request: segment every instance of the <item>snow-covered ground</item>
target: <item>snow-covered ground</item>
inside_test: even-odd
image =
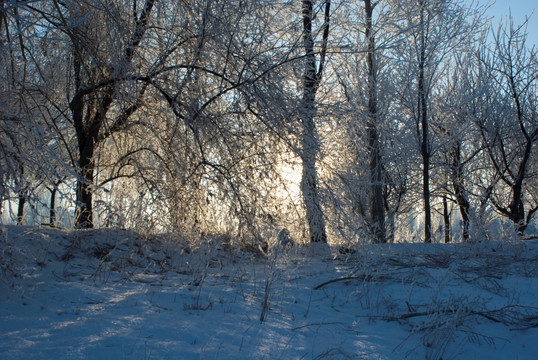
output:
[[[73,231],[10,226],[2,228],[0,238],[0,359],[444,359],[538,359],[538,244],[534,241],[517,244],[487,242],[479,244],[405,244],[363,245],[353,254],[335,255],[337,249],[325,249],[320,246],[296,246],[290,250],[278,249],[266,257],[230,248],[216,238],[193,245],[177,236],[144,237],[130,232],[109,230]]]

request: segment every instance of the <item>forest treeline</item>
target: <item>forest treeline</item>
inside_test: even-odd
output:
[[[283,228],[297,241],[328,242],[452,241],[481,239],[492,222],[510,223],[514,233],[524,236],[538,208],[537,146],[538,136],[538,66],[536,50],[526,39],[526,23],[517,24],[508,16],[497,25],[485,16],[485,8],[459,0],[282,0],[52,0],[20,1],[0,0],[0,205],[4,221],[84,228],[110,226],[153,232],[223,233],[253,245]]]

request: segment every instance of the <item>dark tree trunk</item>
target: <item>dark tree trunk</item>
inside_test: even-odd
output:
[[[523,183],[525,178],[529,160],[531,156],[533,141],[533,139],[525,133],[526,141],[522,161],[519,167],[515,181],[512,187],[512,200],[509,206],[509,217],[513,222],[515,224],[516,230],[519,235],[523,235],[530,219],[526,219],[523,200]],[[518,114],[521,124],[522,122],[522,116],[520,113],[518,103]]]
[[[55,187],[52,189],[50,189],[51,193],[49,215],[49,223],[50,227],[56,227],[56,213],[55,208],[56,200],[57,188]]]
[[[92,189],[94,176],[95,166],[94,154],[98,139],[100,129],[106,113],[112,101],[111,95],[111,90],[107,90],[102,99],[96,99],[96,94],[88,100],[89,104],[84,103],[85,96],[79,92],[74,97],[70,104],[74,124],[77,136],[79,157],[78,161],[79,171],[76,188],[75,228],[91,228],[94,226],[93,217],[93,194]],[[81,53],[75,50],[75,58],[74,62],[76,83],[78,88],[80,80],[79,76],[82,65]]]
[[[419,120],[421,131],[421,153],[423,160],[423,190],[424,212],[424,242],[431,243],[432,239],[431,228],[431,207],[430,200],[431,196],[430,191],[430,163],[429,132],[427,98],[426,80],[425,78],[426,56],[426,36],[424,26],[424,19],[425,5],[421,3],[422,7],[421,12],[421,21],[420,23],[422,27],[419,34],[420,38],[419,60],[418,85],[418,106],[417,113]]]
[[[17,225],[24,225],[24,209],[27,197],[27,195],[25,191],[23,191],[19,194],[18,198],[18,202],[17,221]]]
[[[514,77],[510,77],[510,81],[513,101],[516,107],[516,114],[521,133],[525,139],[525,145],[522,158],[512,189],[512,200],[509,206],[510,219],[514,222],[518,234],[522,236],[528,224],[526,220],[523,199],[523,185],[532,151],[532,147],[536,137],[538,130],[535,131],[535,134],[529,134],[524,124],[524,117],[520,100],[519,93],[516,88]]]
[[[443,199],[443,207],[444,237],[444,242],[448,244],[451,240],[451,231],[450,218],[450,214],[448,206],[448,202],[446,196],[444,196]]]
[[[26,187],[19,189],[18,196],[18,200],[17,221],[17,225],[23,225],[24,223],[24,208],[26,203],[28,192]],[[21,184],[19,185],[22,185],[24,176],[25,174],[24,167],[21,162],[20,164],[21,178]]]
[[[383,194],[383,181],[381,152],[378,132],[377,127],[377,74],[375,54],[375,41],[373,33],[373,26],[372,21],[375,4],[372,4],[370,0],[364,0],[365,8],[366,22],[365,35],[367,43],[367,60],[366,58],[368,73],[368,113],[367,130],[371,189],[370,194],[370,228],[373,237],[373,241],[377,243],[382,243],[386,242],[385,233],[385,214]]]
[[[93,228],[94,224],[93,217],[93,193],[92,188],[93,184],[95,167],[94,156],[94,148],[93,139],[89,138],[79,147],[80,154],[79,163],[80,175],[77,181],[77,186],[76,199],[77,207],[75,217],[75,227],[80,228]]]
[[[460,148],[459,144],[453,149],[451,169],[452,184],[456,199],[459,209],[462,220],[462,237],[464,241],[469,241],[470,217],[469,219],[470,204],[465,194],[465,189],[463,179],[463,166],[461,162],[460,155]]]
[[[94,157],[100,130],[106,115],[105,115],[112,102],[112,90],[108,89],[103,93],[104,97],[98,101],[99,105],[92,105],[98,109],[90,109],[84,115],[83,108],[83,97],[77,95],[71,103],[71,107],[77,136],[79,157],[78,161],[79,171],[76,188],[75,228],[91,228],[94,226],[93,215],[93,184],[95,168],[95,161]]]

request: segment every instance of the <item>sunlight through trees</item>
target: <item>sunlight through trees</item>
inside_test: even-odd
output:
[[[509,224],[521,236],[535,233],[538,196],[536,145],[538,138],[538,65],[536,49],[526,43],[526,24],[514,24],[510,18],[498,25],[489,22],[480,6],[455,0],[258,1],[250,0],[198,1],[137,0],[36,1],[28,2],[0,1],[0,209],[3,222],[42,224],[64,227],[117,227],[149,232],[224,233],[239,244],[262,250],[269,238],[285,229],[295,241],[347,244],[362,242],[422,241],[427,242],[468,241],[494,224]]]

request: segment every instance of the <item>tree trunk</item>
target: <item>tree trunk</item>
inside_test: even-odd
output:
[[[448,206],[448,202],[446,196],[444,196],[443,199],[443,215],[444,235],[444,242],[448,244],[451,240],[451,233],[450,218],[450,214]]]
[[[529,136],[525,131],[523,131],[526,141],[522,160],[514,183],[512,187],[512,200],[509,206],[510,219],[514,222],[517,233],[522,236],[527,226],[530,219],[526,219],[523,200],[523,183],[526,176],[527,167],[532,153],[533,137]],[[519,102],[518,105],[518,117],[520,124],[523,122],[521,113],[519,109]]]
[[[56,227],[56,215],[55,206],[56,200],[57,188],[55,187],[49,191],[51,191],[51,193],[49,215],[49,223],[50,227]]]
[[[317,185],[316,158],[319,148],[318,140],[315,131],[315,125],[312,116],[304,115],[303,120],[302,149],[302,159],[303,167],[301,185],[302,194],[306,212],[306,219],[311,242],[327,242],[325,226],[325,222],[322,209],[320,203],[319,193]]]
[[[18,200],[17,222],[17,225],[24,225],[24,209],[26,201],[27,196],[25,191],[21,191],[23,192],[19,193]]]
[[[520,130],[525,140],[525,145],[522,159],[517,172],[512,188],[512,200],[509,206],[509,211],[511,215],[511,219],[514,223],[518,234],[522,236],[528,224],[526,220],[523,199],[523,182],[526,177],[528,163],[531,157],[533,143],[537,137],[537,129],[534,134],[529,134],[524,125],[524,117],[519,92],[516,88],[514,77],[510,76],[510,80],[512,96],[517,111],[516,114]]]
[[[376,124],[377,120],[377,73],[375,55],[375,42],[372,21],[374,6],[370,0],[364,0],[365,7],[366,21],[365,33],[367,44],[367,60],[366,58],[368,73],[368,111],[367,130],[371,189],[370,194],[370,230],[373,237],[373,242],[378,243],[382,243],[386,242],[385,233],[385,214],[383,194],[383,181],[381,152],[379,138]]]
[[[80,228],[93,228],[94,224],[93,217],[93,192],[92,188],[93,184],[95,168],[94,152],[97,144],[100,130],[105,118],[107,110],[112,102],[112,88],[108,88],[103,91],[101,99],[91,99],[92,105],[84,114],[84,95],[76,94],[70,104],[71,109],[78,142],[78,154],[79,176],[77,180],[76,191],[75,227]],[[80,54],[76,53],[74,62],[75,68],[75,77],[78,76],[82,62],[78,61]]]
[[[301,115],[303,129],[302,134],[302,142],[301,157],[303,167],[301,185],[301,189],[306,212],[306,220],[311,242],[327,242],[326,228],[320,201],[318,186],[316,161],[319,153],[319,143],[314,119],[316,114],[315,97],[320,82],[324,64],[329,28],[328,20],[329,20],[330,1],[326,1],[322,49],[319,61],[319,68],[316,70],[316,56],[314,50],[314,41],[312,32],[313,6],[313,0],[303,0],[302,4],[303,10],[303,40],[305,51],[305,66],[303,80],[303,93]]]
[[[75,223],[75,227],[80,228],[93,228],[94,224],[93,217],[93,193],[92,189],[94,177],[95,165],[94,157],[95,137],[89,137],[87,138],[79,139],[79,164],[80,174],[77,180],[76,201]]]
[[[17,221],[17,225],[23,225],[24,223],[24,209],[27,198],[28,191],[27,190],[26,185],[23,189],[19,189],[18,196],[18,200]],[[20,162],[21,180],[19,186],[22,185],[24,176],[25,175],[24,166]]]
[[[522,195],[523,191],[523,177],[516,180],[512,189],[512,200],[509,206],[509,216],[510,220],[514,223],[516,231],[520,236],[522,236],[527,226],[524,207]]]
[[[431,196],[430,191],[430,162],[429,135],[427,97],[425,79],[425,74],[426,58],[425,53],[426,49],[425,38],[426,36],[424,26],[424,4],[421,3],[422,7],[421,12],[421,17],[420,42],[420,51],[418,81],[418,107],[417,116],[418,114],[421,130],[421,153],[423,160],[423,189],[424,211],[424,242],[431,243],[432,239],[431,230],[431,207],[430,200]]]
[[[461,164],[460,153],[460,148],[459,143],[453,150],[451,169],[452,184],[462,220],[462,235],[463,241],[469,241],[469,237],[470,217],[469,219],[470,204],[465,195],[465,191],[463,179],[463,165]]]

